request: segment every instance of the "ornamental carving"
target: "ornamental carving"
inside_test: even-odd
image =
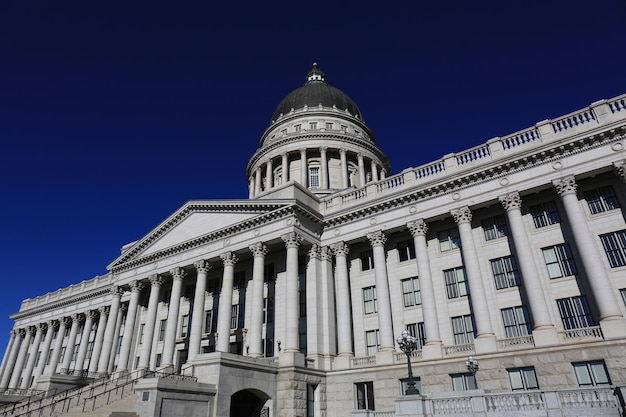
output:
[[[313,244],[309,250],[308,255],[311,260],[314,259],[321,260],[321,248],[319,245],[315,244]]]
[[[62,320],[62,324],[66,327],[71,325],[72,323],[72,319],[69,317],[64,317],[60,320]]]
[[[124,291],[120,286],[114,286],[110,288],[110,292],[113,297],[121,297]]]
[[[182,280],[187,274],[186,273],[181,267],[176,267],[169,271],[173,278],[176,279]]]
[[[10,332],[11,337],[17,337],[20,333],[19,329],[12,329]]]
[[[329,247],[327,246],[323,246],[325,247],[321,247],[321,259],[324,261],[331,261],[332,259],[332,253]]]
[[[205,260],[199,260],[201,261],[197,261],[193,264],[196,269],[197,273],[207,273],[211,268],[211,267],[210,263]]]
[[[367,236],[366,236],[372,246],[383,246],[386,242],[387,239],[385,235],[382,231],[375,231],[377,232],[368,233]]]
[[[72,314],[71,319],[72,319],[72,323],[81,323],[84,321],[85,317],[82,313],[74,313],[76,314]]]
[[[616,175],[624,182],[626,183],[626,162],[624,161],[619,161],[621,162],[617,162],[613,163],[613,170]]]
[[[46,323],[39,323],[37,326],[39,330],[43,333],[46,332],[48,328],[48,324]]]
[[[122,313],[126,312],[128,309],[128,303],[124,303],[120,305],[119,311]]]
[[[100,306],[98,310],[101,317],[104,316],[108,316],[110,311],[110,306]]]
[[[90,310],[86,312],[86,317],[92,320],[96,319],[98,316],[98,311],[96,310]]]
[[[569,194],[576,194],[577,184],[573,175],[567,177],[561,178],[553,181],[553,185],[557,193],[562,196]]]
[[[502,203],[503,207],[506,211],[514,209],[520,209],[522,202],[519,193],[515,192],[502,196],[500,196],[499,199]]]
[[[152,287],[159,287],[163,284],[164,280],[161,276],[157,275],[152,275],[148,277]]]
[[[425,236],[427,232],[428,228],[427,224],[426,223],[423,219],[419,219],[415,221],[413,221],[408,223],[407,226],[413,236]]]
[[[130,282],[130,288],[132,292],[140,292],[144,287],[144,286],[140,281],[134,280]]]
[[[29,332],[31,336],[35,336],[37,332],[37,326],[29,326],[28,331]]]
[[[54,330],[52,331],[56,331],[59,329],[60,325],[60,324],[59,320],[52,320],[48,321],[48,328]]]
[[[470,223],[472,219],[472,213],[468,206],[452,210],[451,213],[454,219],[457,224],[466,223]]]
[[[344,242],[339,242],[334,244],[330,247],[335,256],[342,256],[346,257],[348,255],[349,249],[349,245]]]
[[[280,237],[284,241],[287,248],[296,248],[300,245],[303,240],[302,236],[295,232],[291,232]]]
[[[24,338],[26,334],[26,330],[22,328],[18,330],[20,337]]]
[[[260,242],[257,243],[249,246],[249,250],[252,252],[254,257],[265,257],[269,251],[269,250],[266,245]]]
[[[222,259],[224,266],[234,266],[239,259],[237,257],[233,252],[227,252],[225,253],[220,255],[221,260]]]

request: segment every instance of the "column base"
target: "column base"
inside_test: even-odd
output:
[[[422,348],[422,360],[428,360],[439,359],[443,358],[443,345],[441,341],[428,341]]]
[[[474,341],[475,350],[477,354],[486,353],[492,353],[497,352],[497,343],[496,338],[494,334],[484,334],[477,337]]]
[[[559,336],[554,326],[549,326],[539,329],[534,329],[532,333],[535,347],[542,347],[558,345],[560,342]]]
[[[626,338],[626,318],[621,317],[619,318],[609,319],[605,319],[600,321],[600,327],[602,331],[604,339],[622,338]]]
[[[303,353],[297,352],[284,352],[279,355],[279,361],[278,359],[279,366],[290,366],[305,367],[305,357]]]

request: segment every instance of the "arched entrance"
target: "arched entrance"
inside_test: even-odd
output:
[[[257,390],[250,389],[246,390],[242,390],[237,392],[231,396],[231,400],[230,417],[269,417],[269,410],[268,403],[269,397],[264,393]]]

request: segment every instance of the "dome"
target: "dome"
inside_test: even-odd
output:
[[[277,107],[272,116],[272,121],[277,120],[281,114],[285,115],[289,113],[292,109],[297,110],[307,106],[310,108],[319,106],[320,104],[324,107],[335,107],[340,110],[346,110],[352,115],[362,120],[361,113],[357,106],[348,95],[336,88],[331,86],[326,83],[324,74],[318,67],[315,62],[312,69],[307,73],[307,80],[304,85],[288,94],[280,103]]]

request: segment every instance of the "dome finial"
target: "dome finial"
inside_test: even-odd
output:
[[[307,80],[306,84],[317,81],[325,82],[325,78],[324,74],[319,68],[317,62],[313,62],[313,67],[307,74]]]

